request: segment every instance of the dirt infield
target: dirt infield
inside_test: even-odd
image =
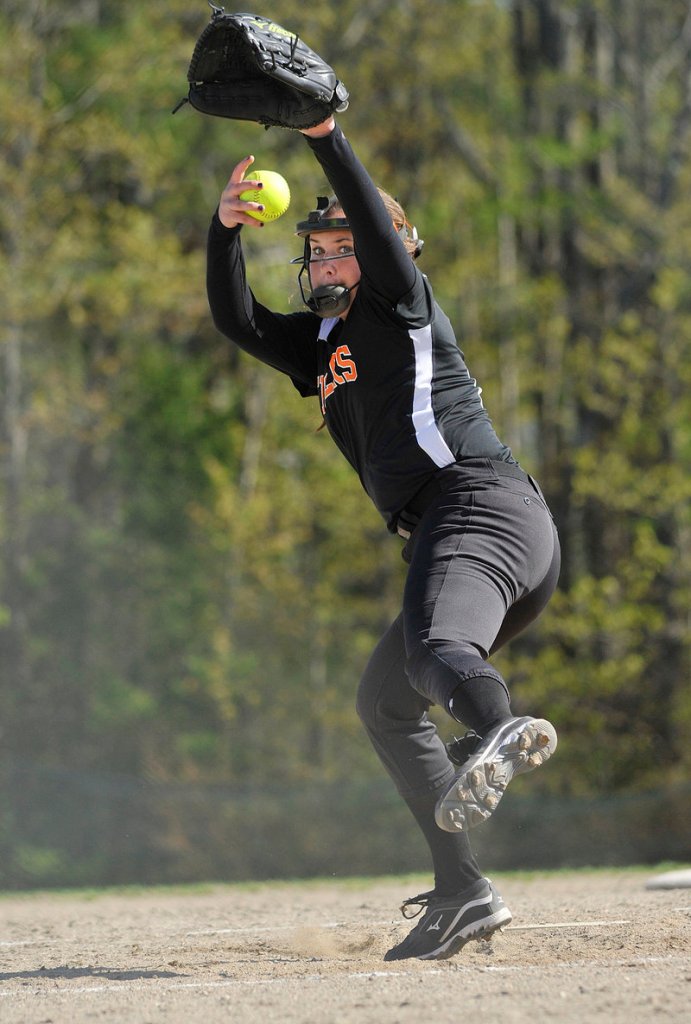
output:
[[[400,900],[430,886],[428,879],[209,887],[199,891],[163,890],[93,894],[35,894],[0,898],[0,1020],[5,1024],[52,1024],[112,1021],[121,1024],[214,1024],[221,1021],[237,1024],[452,1024],[463,1020],[502,1024],[550,1018],[562,1023],[688,1021],[691,1004],[691,889],[648,890],[645,883],[654,872],[608,871],[493,877],[514,915],[514,922],[490,943],[471,943],[456,957],[446,962],[383,962],[383,953],[411,927],[396,913]]]

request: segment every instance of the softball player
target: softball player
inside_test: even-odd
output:
[[[482,875],[471,849],[467,831],[491,815],[512,777],[541,765],[556,749],[556,732],[546,720],[512,716],[507,683],[487,659],[539,615],[556,587],[560,559],[558,538],[541,490],[497,437],[449,323],[416,263],[422,244],[397,203],[375,186],[332,117],[317,127],[302,132],[336,194],[297,226],[304,243],[300,281],[307,310],[286,314],[270,311],[255,298],[247,283],[241,244],[242,225],[261,227],[247,212],[258,207],[239,198],[254,182],[243,179],[254,158],[240,160],[223,192],[209,231],[207,285],[211,310],[218,329],[241,348],[290,377],[302,396],[317,396],[332,439],[355,470],[390,531],[405,539],[404,557],[409,564],[401,614],[382,637],[365,670],[357,696],[357,709],[374,747],[422,831],[431,851],[435,888],[403,903],[404,916],[421,918],[407,937],[386,954],[386,959],[442,959],[452,955],[471,939],[487,938],[512,917],[492,883]],[[447,751],[427,713],[433,703],[444,708],[469,731]]]

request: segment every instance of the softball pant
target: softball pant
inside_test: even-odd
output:
[[[481,735],[511,715],[508,689],[502,677],[487,658],[523,630],[541,613],[556,587],[560,565],[559,541],[547,504],[536,482],[517,466],[474,458],[441,470],[398,519],[412,529],[403,554],[409,565],[402,612],[382,637],[369,660],[358,690],[357,710],[376,751],[416,819],[431,849],[437,894],[457,893],[481,876],[465,832],[445,833],[436,826],[433,813],[439,795],[456,773],[428,712],[432,703],[444,707],[456,719]]]

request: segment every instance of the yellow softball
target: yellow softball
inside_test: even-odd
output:
[[[263,189],[250,189],[240,194],[240,200],[261,203],[264,207],[264,211],[247,211],[249,215],[258,220],[264,222],[274,221],[286,212],[290,203],[290,190],[287,182],[283,176],[276,172],[268,170],[256,170],[250,169],[246,175],[249,180],[257,180],[263,182]]]

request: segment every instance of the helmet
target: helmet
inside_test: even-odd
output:
[[[344,228],[349,229],[350,226],[347,217],[325,218],[323,213],[331,206],[336,206],[337,200],[333,197],[318,196],[317,201],[317,208],[309,213],[307,219],[296,224],[296,235],[300,237],[308,237],[312,232]]]

